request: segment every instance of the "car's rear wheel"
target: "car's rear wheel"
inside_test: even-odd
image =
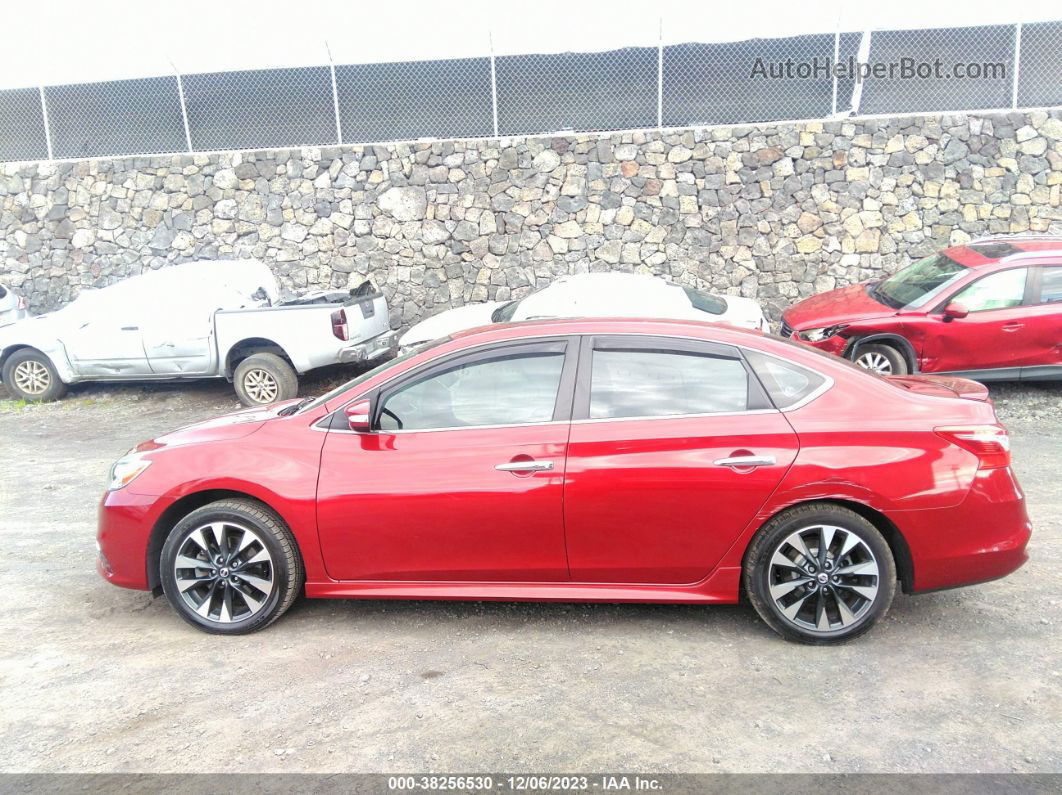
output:
[[[293,367],[279,355],[271,353],[257,353],[246,358],[237,365],[233,378],[234,386],[241,403],[247,406],[265,405],[294,398],[298,392],[298,377]]]
[[[904,375],[908,373],[907,361],[900,351],[890,345],[880,344],[867,344],[859,347],[853,362],[866,369],[883,376]]]
[[[2,374],[4,385],[15,398],[27,401],[40,402],[54,401],[62,397],[66,391],[66,386],[61,380],[55,368],[47,356],[37,350],[23,349],[15,352],[5,361]]]
[[[251,500],[233,499],[211,503],[192,512],[177,523],[166,539],[160,558],[161,583],[167,598],[182,618],[203,631],[218,634],[244,634],[263,628],[279,618],[291,605],[303,586],[303,569],[294,538],[282,520],[265,506]]]
[[[845,641],[864,633],[886,613],[895,593],[896,568],[888,543],[871,523],[852,510],[828,503],[814,503],[790,509],[773,518],[761,528],[751,543],[744,566],[744,585],[750,600],[758,613],[770,627],[787,639],[812,644],[825,644]]]

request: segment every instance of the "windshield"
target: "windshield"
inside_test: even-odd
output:
[[[511,321],[515,314],[520,304],[520,300],[515,300],[509,302],[498,308],[492,313],[491,318],[492,322],[499,323]]]
[[[687,287],[682,287],[685,293],[694,308],[704,312],[716,315],[721,315],[725,313],[727,309],[727,303],[724,298],[703,292]]]
[[[324,395],[313,399],[304,406],[300,406],[297,413],[301,414],[325,404],[342,393],[359,385],[420,353],[450,340],[448,336],[414,346],[404,353],[375,367],[340,385]]]
[[[918,261],[871,288],[870,295],[891,308],[916,308],[927,303],[949,285],[963,276],[966,272],[967,268],[941,254],[936,254]]]

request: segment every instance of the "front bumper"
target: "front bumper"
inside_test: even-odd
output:
[[[148,572],[148,551],[152,529],[170,502],[159,497],[138,495],[123,489],[107,492],[101,501],[98,514],[97,549],[97,572],[112,585],[147,591],[150,587]]]
[[[779,333],[782,338],[829,353],[843,357],[849,345],[851,340],[838,334],[817,342],[810,342],[800,338],[799,333],[788,324],[783,317]]]
[[[357,363],[371,361],[382,357],[396,355],[398,351],[398,335],[396,331],[390,330],[375,337],[347,346],[341,350],[339,359],[341,363]]]

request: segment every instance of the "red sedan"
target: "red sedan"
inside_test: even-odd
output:
[[[944,373],[980,380],[1062,380],[1062,237],[1012,237],[983,240],[947,249],[914,263],[885,280],[840,288],[813,296],[789,308],[783,315],[781,335],[845,357],[884,376],[911,373]]]
[[[566,320],[501,325],[463,333],[395,359],[317,399],[243,411],[147,441],[116,463],[100,510],[98,570],[114,585],[164,592],[181,617],[203,630],[230,635],[260,629],[278,618],[303,591],[308,597],[705,603],[736,603],[744,593],[769,626],[788,638],[820,644],[859,636],[886,612],[899,582],[907,593],[945,588],[1002,577],[1022,565],[1030,532],[1023,496],[1010,466],[1008,437],[981,385],[958,378],[881,378],[835,357],[748,331],[690,321]]]

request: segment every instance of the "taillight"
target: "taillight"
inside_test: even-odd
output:
[[[934,429],[936,433],[948,441],[979,456],[979,469],[1005,467],[1010,465],[1010,444],[1008,432],[1000,425],[975,425],[973,426],[958,426],[938,427]]]
[[[17,299],[16,308],[19,310],[24,310],[28,307],[27,299],[22,296],[18,296]]]
[[[334,311],[331,315],[331,319],[332,331],[335,337],[344,341],[348,340],[348,332],[347,319],[344,308]]]

